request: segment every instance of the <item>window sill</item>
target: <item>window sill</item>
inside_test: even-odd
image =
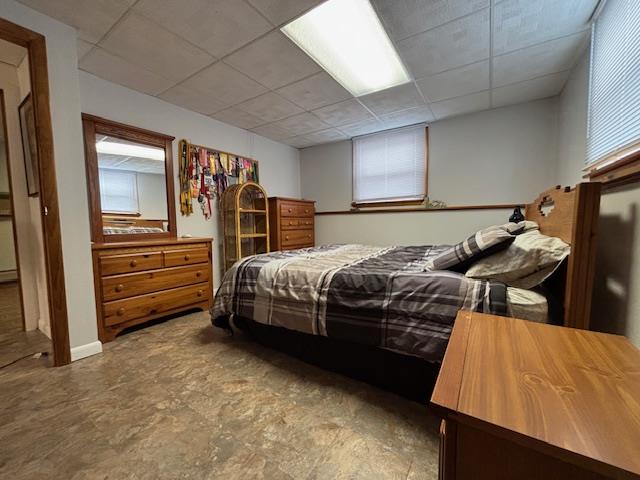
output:
[[[389,207],[412,206],[422,205],[425,201],[423,197],[423,199],[410,200],[397,200],[374,202],[352,202],[351,205],[354,208],[368,208]]]
[[[592,182],[602,182],[603,188],[607,189],[631,183],[640,182],[640,151],[636,153],[598,170],[593,169],[587,172],[585,176]]]

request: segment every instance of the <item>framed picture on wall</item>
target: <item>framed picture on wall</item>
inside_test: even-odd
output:
[[[25,166],[28,196],[36,196],[39,194],[39,180],[37,143],[33,103],[31,94],[28,94],[19,107],[19,112],[23,151]]]

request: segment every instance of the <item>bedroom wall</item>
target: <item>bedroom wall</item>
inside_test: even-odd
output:
[[[298,149],[272,141],[242,129],[228,125],[206,116],[184,109],[161,100],[106,81],[85,72],[79,71],[81,106],[83,112],[128,124],[175,136],[173,147],[175,201],[178,235],[208,236],[214,238],[214,289],[219,284],[221,277],[222,244],[220,240],[221,231],[218,227],[216,210],[210,220],[205,220],[198,206],[194,202],[194,214],[188,217],[180,216],[177,154],[179,139],[186,138],[192,142],[254,158],[259,161],[260,182],[270,196],[300,197],[300,166]]]
[[[139,206],[139,212],[142,218],[151,219],[167,219],[166,181],[165,176],[156,174],[144,173],[137,173],[138,202]]]
[[[538,193],[555,184],[556,154],[557,99],[553,98],[461,116],[429,124],[429,198],[446,201],[450,205],[494,204],[527,202],[533,200]],[[511,212],[507,210],[475,210],[357,215],[324,215],[316,217],[316,243],[337,242],[352,242],[382,245],[393,244],[454,243],[470,233],[489,224],[505,222]],[[350,140],[301,150],[301,177],[303,197],[317,201],[317,211],[349,210],[352,199],[352,153]]]
[[[597,258],[591,324],[593,329],[613,333],[623,334],[640,347],[640,184],[636,183],[607,191],[602,195],[598,237]],[[581,180],[586,153],[589,53],[587,49],[583,54],[571,73],[570,77],[560,97],[559,108],[558,177],[562,183],[574,183]]]

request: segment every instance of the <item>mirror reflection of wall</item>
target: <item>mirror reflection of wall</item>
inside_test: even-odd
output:
[[[108,234],[167,232],[168,228],[168,219],[165,168],[165,149],[104,135],[97,135],[96,148],[98,163],[100,194],[104,232]]]

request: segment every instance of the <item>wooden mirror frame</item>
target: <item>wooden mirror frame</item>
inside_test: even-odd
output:
[[[142,240],[159,240],[177,237],[173,168],[172,143],[175,137],[116,122],[88,114],[83,113],[82,118],[85,150],[85,154],[88,194],[90,213],[91,240],[95,243],[109,243]],[[100,193],[97,151],[95,147],[96,134],[103,134],[129,141],[137,142],[164,149],[165,153],[165,171],[167,202],[168,232],[128,234],[104,234]]]

